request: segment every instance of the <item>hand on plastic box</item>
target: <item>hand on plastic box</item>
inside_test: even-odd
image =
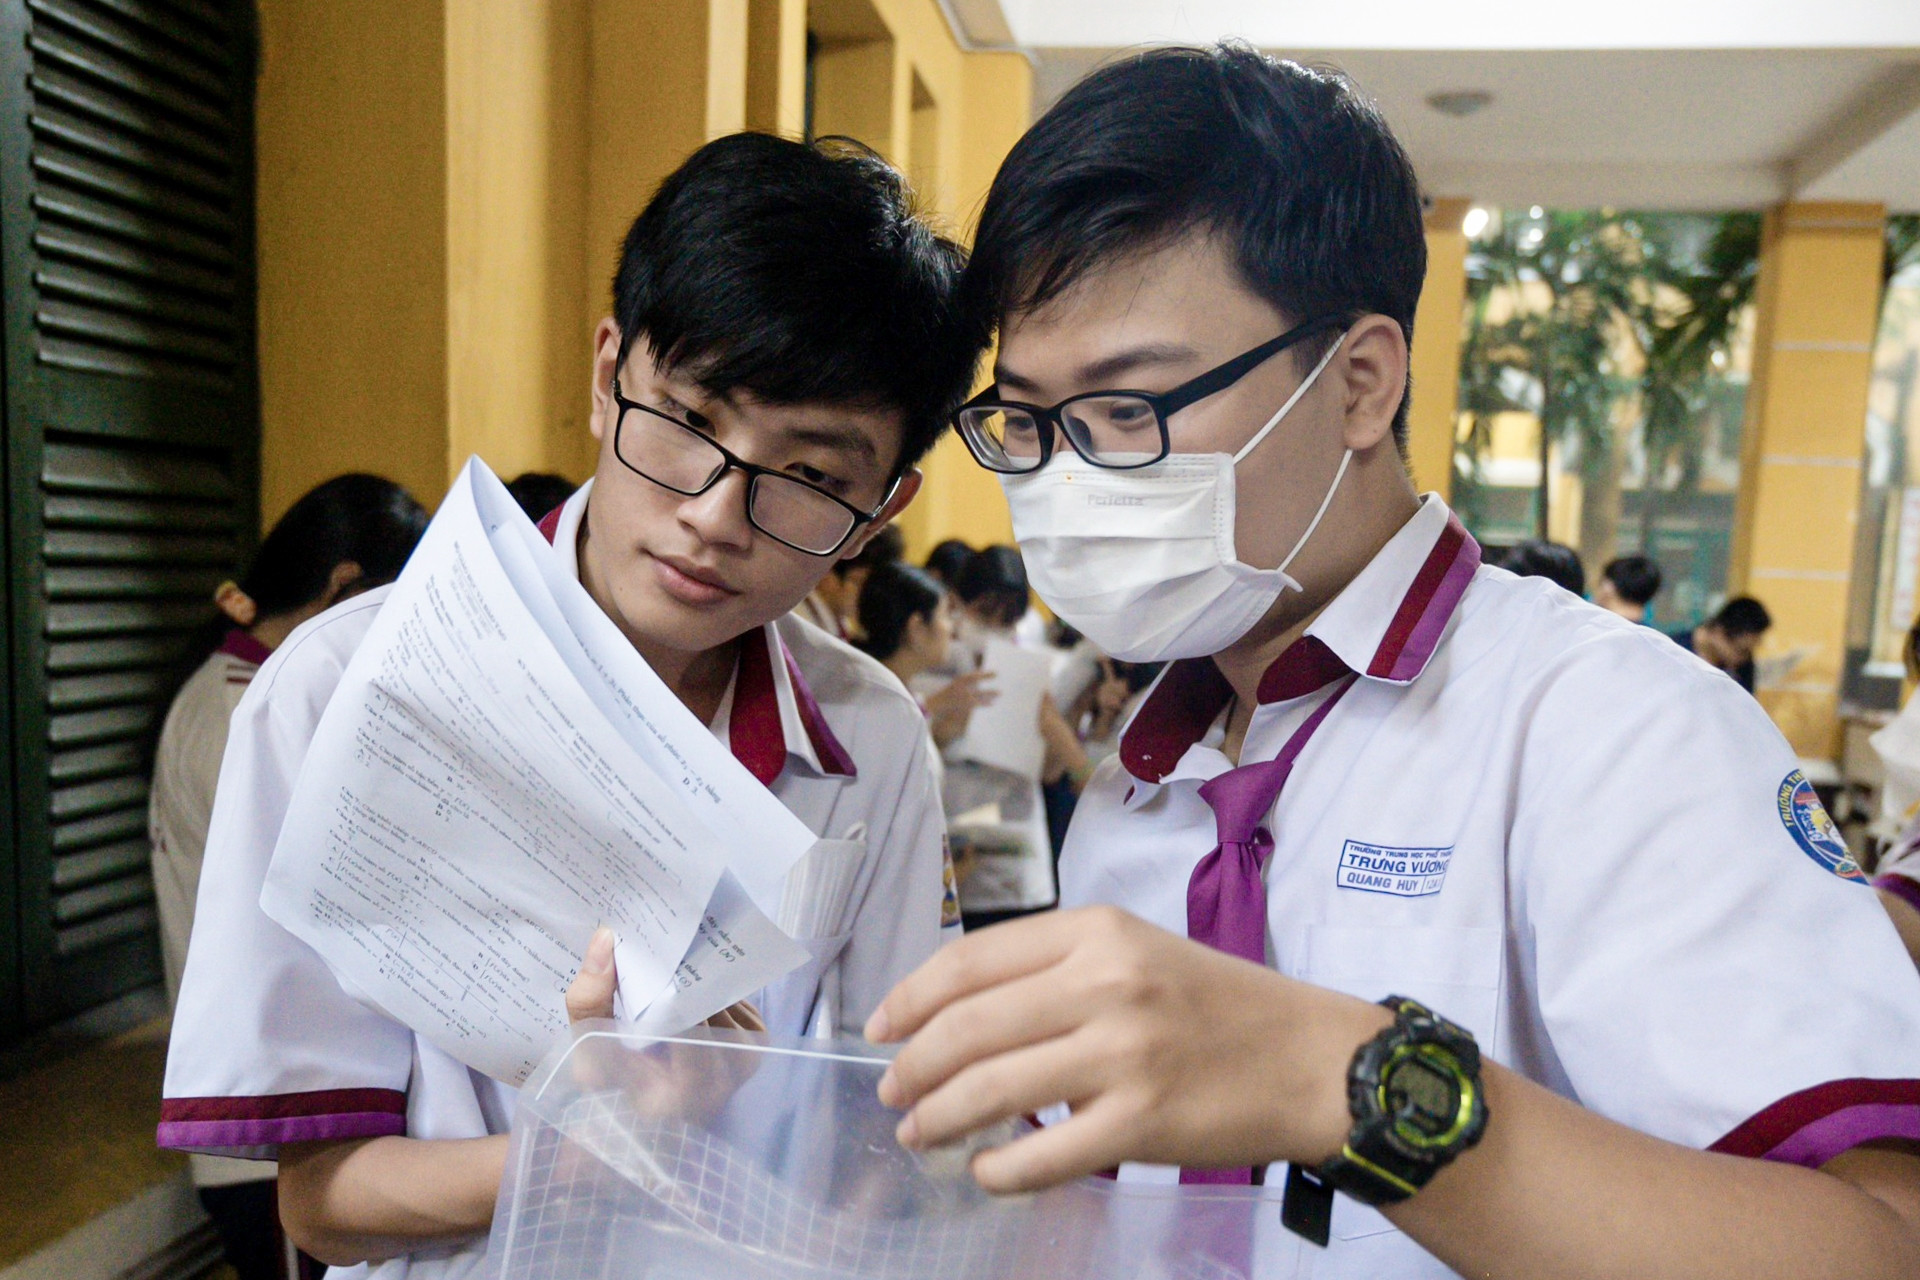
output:
[[[1318,1164],[1339,1149],[1347,1131],[1346,1068],[1355,1048],[1391,1019],[1386,1011],[1357,999],[1308,985],[1156,928],[1115,908],[1091,908],[1030,917],[977,932],[942,950],[890,993],[865,1029],[875,1042],[909,1040],[878,1085],[883,1104],[908,1110],[897,1136],[910,1149],[947,1145],[986,1126],[1067,1102],[1070,1118],[972,1158],[973,1175],[988,1191],[1013,1192],[1055,1185],[1132,1160],[1219,1168],[1287,1160]]]

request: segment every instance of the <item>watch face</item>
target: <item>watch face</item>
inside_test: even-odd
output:
[[[1395,1118],[1397,1127],[1409,1138],[1439,1139],[1449,1135],[1458,1125],[1462,1116],[1460,1082],[1457,1074],[1421,1055],[1409,1055],[1394,1064],[1383,1086],[1389,1111]]]

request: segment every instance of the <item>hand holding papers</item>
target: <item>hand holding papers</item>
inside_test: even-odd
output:
[[[980,670],[991,673],[997,696],[992,702],[974,709],[966,731],[949,750],[954,758],[970,760],[1038,780],[1044,762],[1045,746],[1038,729],[1041,700],[1049,689],[1053,662],[1049,654],[1034,652],[997,638],[989,638],[984,646]]]
[[[297,781],[261,900],[266,913],[319,952],[349,987],[464,1063],[503,1080],[520,1082],[566,1025],[562,997],[595,925],[607,923],[619,938],[615,959],[627,1011],[648,1026],[686,1027],[740,999],[806,960],[805,952],[771,922],[786,874],[814,839],[686,710],[569,576],[492,475],[475,460],[454,487],[349,666],[323,716]]]

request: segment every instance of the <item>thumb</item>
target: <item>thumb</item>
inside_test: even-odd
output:
[[[565,1004],[570,1022],[613,1018],[613,1002],[617,984],[613,956],[615,937],[611,929],[602,924],[592,935],[578,973],[566,993]]]

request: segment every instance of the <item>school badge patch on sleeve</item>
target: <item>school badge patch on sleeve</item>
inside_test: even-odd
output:
[[[1821,867],[1843,879],[1865,884],[1868,878],[1850,854],[1833,821],[1816,794],[1814,786],[1798,768],[1784,777],[1777,794],[1778,811],[1782,823],[1804,852]]]

